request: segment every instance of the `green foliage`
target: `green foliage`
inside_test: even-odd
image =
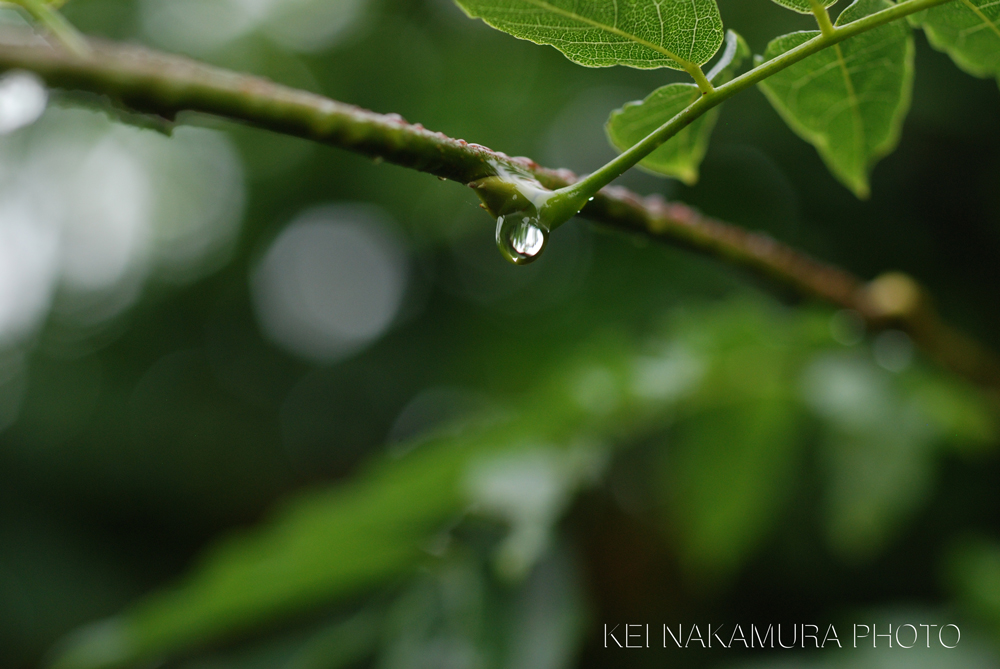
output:
[[[895,543],[909,534],[933,535],[924,524],[939,483],[955,501],[974,487],[940,475],[943,461],[987,470],[995,462],[996,412],[976,389],[919,364],[889,372],[873,359],[871,346],[831,339],[830,313],[792,310],[765,299],[720,298],[730,279],[661,250],[629,247],[608,236],[565,263],[526,268],[507,284],[505,274],[476,274],[483,288],[460,274],[495,270],[455,230],[441,231],[474,207],[406,175],[369,172],[370,164],[323,160],[323,169],[303,149],[291,168],[272,166],[274,152],[243,136],[262,157],[252,176],[255,233],[287,214],[289,193],[379,201],[426,237],[425,245],[449,240],[436,263],[444,290],[435,290],[426,314],[381,349],[359,354],[359,366],[375,370],[378,411],[366,413],[363,384],[345,370],[356,361],[293,367],[260,340],[254,325],[225,312],[245,284],[246,263],[184,297],[206,309],[154,306],[86,392],[69,391],[45,380],[33,362],[32,393],[68,403],[85,394],[88,408],[77,413],[32,400],[0,453],[5,513],[40,494],[16,497],[25,471],[40,476],[39,491],[68,481],[65,506],[100,495],[99,523],[177,513],[192,545],[202,546],[205,530],[191,519],[232,504],[240,490],[262,507],[276,494],[258,481],[295,450],[279,436],[299,415],[331,428],[316,438],[316,450],[367,448],[369,463],[338,482],[306,465],[311,488],[287,493],[278,512],[212,545],[188,572],[171,586],[155,590],[165,577],[162,566],[140,588],[109,596],[117,569],[71,596],[95,606],[37,633],[43,644],[79,620],[107,615],[128,598],[136,602],[104,622],[81,629],[55,651],[55,666],[65,669],[141,666],[160,661],[185,669],[335,669],[371,660],[379,668],[563,669],[574,658],[586,628],[587,588],[622,589],[601,560],[664,549],[679,559],[682,575],[668,585],[681,590],[714,578],[722,587],[752,569],[748,579],[767,583],[768,571],[753,562],[799,564],[808,575],[780,574],[782,587],[799,587],[827,612],[855,605],[856,593],[825,595],[813,589],[830,571],[816,564],[828,558],[850,566],[852,579],[884,583],[878,560],[892,550],[928,552],[924,543]],[[399,89],[412,86],[411,104],[425,122],[513,145],[573,91],[567,69],[532,78],[503,78],[532,61],[514,62],[523,52],[489,41],[490,58],[467,59],[481,37],[428,31],[395,6],[377,29],[329,65],[309,62],[321,84],[363,104],[387,109]],[[786,119],[794,71],[806,75],[807,118],[788,119],[795,129],[815,122],[828,109],[853,108],[865,122],[895,134],[907,107],[912,42],[901,21],[830,48],[768,79]],[[567,18],[568,3],[462,1],[466,10],[526,40],[556,45],[575,61],[587,64],[679,67],[664,51],[677,34],[650,20],[652,3],[621,4],[629,38],[594,25],[619,3],[575,3],[585,20]],[[35,593],[49,593],[53,612],[78,582],[88,583],[84,558],[56,543],[61,563],[39,562],[45,542],[0,524],[0,618],[40,605]],[[494,411],[377,450],[387,429],[381,414],[400,410],[388,397],[456,379],[505,394],[509,401]],[[991,625],[1000,620],[1000,555],[993,541],[959,554],[949,566],[958,601]],[[618,149],[626,149],[703,96],[697,86],[673,83],[613,114],[607,132]],[[995,74],[996,45],[956,39],[945,47],[943,25],[984,37],[957,1],[918,17],[933,41],[971,71]],[[642,166],[693,183],[715,122],[717,106],[650,154]],[[819,147],[834,173],[861,194],[869,168],[896,140],[855,147],[857,128],[841,117]],[[146,396],[134,390],[155,359],[175,351],[217,347],[202,373]],[[296,408],[285,378],[331,374],[341,392],[308,410]],[[715,2],[658,5],[704,12],[713,39],[691,45],[692,62],[707,62],[722,39]],[[649,487],[616,484],[611,474],[625,457],[636,457]],[[720,85],[745,53],[734,33],[710,78]],[[637,524],[642,540],[601,533],[602,513]],[[753,207],[734,183],[708,210],[726,206],[741,214]],[[445,62],[460,68],[437,90],[420,76]],[[518,11],[559,20],[545,28],[515,24]],[[858,0],[837,24],[887,4]],[[779,38],[770,59],[815,32]],[[650,326],[667,303],[681,302],[666,326]],[[258,517],[259,506],[225,520],[227,527]],[[763,220],[794,198],[765,200]],[[157,498],[162,507],[134,510],[134,497]],[[827,71],[848,72],[857,99]],[[770,133],[756,118],[739,119],[762,137]],[[587,579],[578,572],[578,551],[589,551]],[[96,436],[79,437],[92,410]],[[221,465],[181,454],[214,455]],[[782,155],[781,143],[766,145],[768,155]],[[657,49],[633,41],[657,36]],[[778,3],[803,12],[807,2]]]
[[[813,2],[810,0],[772,0],[776,3],[787,8],[800,13],[809,14],[813,12]],[[822,0],[822,2],[816,2],[823,7],[827,7],[831,6],[837,2],[837,0]]]
[[[385,626],[385,637],[377,664],[383,669],[416,669],[439,666],[465,666],[472,658],[478,666],[494,669],[560,669],[568,665],[585,630],[587,607],[578,568],[565,550],[557,549],[544,559],[530,577],[512,587],[498,586],[475,554],[467,553],[450,558],[434,572],[420,576],[394,603]]]
[[[642,101],[627,103],[622,109],[613,111],[606,126],[608,136],[612,144],[622,152],[629,148],[701,97],[701,92],[695,84],[675,83],[659,88]],[[652,172],[676,178],[689,186],[697,183],[699,175],[698,168],[707,151],[711,134],[718,117],[718,109],[713,109],[690,124],[640,162],[640,166]]]
[[[968,395],[967,391],[947,379],[911,370],[897,379],[855,354],[819,356],[806,371],[804,386],[806,397],[818,417],[826,424],[822,454],[828,485],[826,493],[826,531],[831,547],[849,562],[870,559],[889,544],[893,535],[920,506],[932,486],[936,459],[952,448],[964,450],[993,442],[996,428],[984,399]]]
[[[687,571],[708,578],[732,577],[775,529],[802,470],[803,427],[809,415],[819,420],[833,457],[824,485],[831,502],[833,546],[863,560],[879,553],[889,527],[898,527],[927,499],[929,454],[946,439],[981,440],[993,437],[995,421],[979,396],[955,392],[952,385],[918,371],[896,376],[875,367],[862,350],[849,355],[830,340],[826,313],[790,315],[758,300],[736,300],[719,307],[675,318],[650,350],[602,336],[563,357],[549,375],[504,412],[412,440],[402,456],[384,456],[347,483],[298,495],[266,524],[221,542],[176,586],[151,595],[122,614],[77,633],[53,663],[56,669],[111,669],[158,657],[185,654],[373,590],[394,589],[426,570],[447,581],[449,573],[469,573],[461,528],[473,521],[498,523],[504,529],[486,544],[487,560],[500,583],[529,583],[554,553],[553,532],[579,490],[600,481],[608,455],[647,435],[667,435],[669,443],[658,494],[665,505],[668,531]],[[394,614],[410,622],[387,623],[394,646],[379,651],[390,666],[442,632],[422,625],[444,614],[424,609],[434,598],[401,594]],[[571,587],[546,605],[559,607],[557,633],[575,638],[578,622],[556,601],[578,599]],[[946,397],[950,409],[937,418],[913,397]],[[955,417],[973,429],[955,434]],[[475,627],[459,634],[474,637],[486,633]],[[854,362],[830,364],[844,354]],[[376,652],[364,644],[352,653]],[[480,607],[475,597],[460,606]]]
[[[421,555],[420,547],[441,520],[456,509],[456,486],[447,484],[459,463],[447,460],[423,464],[424,457],[412,460],[409,469],[373,473],[370,478],[344,488],[303,495],[267,526],[249,535],[235,537],[214,548],[184,585],[152,597],[121,618],[110,620],[85,633],[54,662],[55,667],[113,667],[191,647],[270,620],[280,612],[305,609],[389,579],[412,567]]]
[[[606,126],[608,136],[612,144],[621,151],[627,150],[701,97],[701,92],[696,85],[676,83],[664,86],[651,93],[645,100],[626,104],[623,108],[612,112]],[[711,133],[719,114],[718,106],[700,117],[647,156],[639,165],[652,172],[674,177],[689,185],[695,184],[698,179],[698,168],[708,148]],[[714,71],[719,73],[715,76],[708,75],[714,84],[725,83],[750,55],[750,51],[744,40],[733,31],[728,31],[725,54]]]
[[[422,444],[417,452],[399,464],[386,464],[349,486],[300,496],[270,523],[252,533],[232,538],[214,548],[184,583],[145,600],[125,614],[84,631],[53,663],[53,667],[65,669],[119,667],[149,658],[180,653],[267,624],[291,612],[306,611],[411,573],[415,566],[430,559],[426,551],[436,533],[466,505],[477,500],[462,496],[462,478],[469,475],[470,459],[511,435],[510,424],[503,423],[481,433],[479,445],[453,438],[441,444]],[[533,482],[550,470],[527,469]]]
[[[721,46],[724,37],[722,23],[715,0],[632,0],[628,2],[610,2],[602,0],[456,0],[470,16],[481,18],[490,25],[522,39],[555,46],[574,62],[591,67],[622,65],[639,68],[660,68],[685,69],[708,62]]]
[[[977,448],[997,440],[997,426],[991,417],[991,413],[982,396],[974,389],[954,379],[946,379],[934,375],[914,374],[908,389],[910,400],[921,412],[929,417],[929,424],[938,437],[952,444],[957,448]]]
[[[827,49],[785,69],[761,83],[760,87],[775,108],[798,135],[815,146],[833,174],[859,197],[866,198],[870,192],[868,175],[875,163],[894,149],[898,143],[903,121],[910,105],[913,77],[913,40],[908,27],[903,22],[896,22],[875,29]],[[819,33],[801,32],[778,37],[769,44],[764,54],[764,60],[771,60],[815,37]],[[858,0],[840,15],[835,25],[843,25],[890,6],[886,0]]]
[[[602,340],[598,354],[571,356],[567,362],[572,366],[525,398],[523,407],[501,418],[485,419],[465,430],[415,441],[405,458],[386,457],[346,485],[299,495],[267,524],[250,533],[228,539],[215,547],[182,584],[150,597],[121,616],[96,625],[71,641],[52,665],[59,669],[100,669],[123,666],[145,659],[184,652],[253,629],[293,612],[306,611],[412,573],[414,567],[431,559],[428,550],[436,536],[469,507],[507,524],[511,532],[496,549],[496,568],[510,579],[523,579],[549,548],[547,536],[577,489],[593,479],[604,463],[599,438],[608,431],[628,424],[639,430],[649,419],[637,422],[631,417],[663,406],[663,402],[624,402],[623,350],[612,341]],[[589,418],[596,401],[605,408],[597,419]]]
[[[978,77],[996,76],[1000,85],[1000,4],[991,0],[958,0],[912,16],[912,24],[921,26],[934,47],[949,54],[956,64],[964,71]]]
[[[467,13],[520,38],[556,46],[573,61],[590,66],[672,67],[689,71],[698,85],[670,84],[612,114],[607,128],[612,144],[622,152],[644,141],[640,165],[648,170],[695,184],[723,96],[694,113],[695,105],[716,92],[698,67],[714,55],[721,40],[721,19],[714,1],[687,3],[601,3],[591,2],[566,4],[529,0],[491,3],[477,0],[457,0]],[[758,62],[759,68],[812,42],[821,47],[803,60],[791,59],[768,72],[758,84],[777,111],[798,135],[815,146],[833,175],[863,200],[870,195],[869,174],[877,162],[895,149],[910,104],[914,71],[914,43],[906,22],[897,19],[865,29],[847,40],[837,39],[837,29],[896,6],[891,0],[855,0],[832,25],[824,9],[833,1],[775,0],[778,4],[802,13],[816,13],[821,31],[797,32],[773,39]],[[1000,31],[997,5],[989,0],[954,0],[913,14],[918,6],[912,2],[910,21],[924,26],[933,45],[951,55],[962,68],[978,76],[1000,75]],[[637,161],[627,157],[622,169],[610,163],[573,188],[591,194]],[[581,205],[566,192],[554,198],[573,210]],[[705,19],[712,27],[702,32]],[[680,122],[686,110],[692,117]]]
[[[945,564],[946,576],[952,591],[956,594],[964,609],[974,614],[979,621],[985,625],[987,634],[995,638],[1000,631],[1000,547],[995,538],[977,537],[966,537],[956,542],[952,548]]]
[[[759,310],[737,307],[688,322],[688,337],[704,339],[695,350],[709,362],[690,409],[678,424],[674,438],[667,444],[662,483],[670,525],[674,530],[684,569],[705,580],[723,580],[732,576],[775,526],[792,491],[800,460],[802,415],[797,394],[797,379],[802,358],[808,355],[807,321],[788,323],[792,334]]]
[[[902,390],[892,388],[887,374],[857,356],[847,354],[821,357],[812,364],[805,376],[806,395],[816,413],[827,424],[822,452],[823,464],[829,484],[826,493],[825,507],[827,537],[833,549],[848,560],[868,559],[882,549],[891,537],[890,532],[899,525],[927,495],[932,470],[931,447],[937,437],[936,427]]]
[[[792,403],[774,398],[763,398],[756,401],[744,399],[734,405],[708,409],[691,418],[680,430],[674,446],[678,452],[673,471],[667,480],[672,524],[678,534],[680,556],[687,571],[706,579],[730,578],[772,529],[793,487],[798,443],[796,431],[798,413]]]

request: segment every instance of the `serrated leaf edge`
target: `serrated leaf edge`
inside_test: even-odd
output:
[[[678,64],[680,69],[687,70],[699,67],[700,64],[684,59],[664,47],[652,43],[637,36],[620,29],[554,6],[544,0],[522,0],[528,3],[540,8],[573,20],[579,21],[613,34],[630,40],[668,57]],[[546,42],[542,42],[529,38],[520,38],[541,45],[553,46]],[[484,18],[484,22],[501,31],[501,27]],[[472,18],[483,18],[466,11],[463,6],[463,11]],[[575,62],[586,66],[590,66],[575,59],[569,58]]]
[[[868,199],[870,195],[869,173],[873,165],[892,152],[899,143],[905,118],[909,111],[912,101],[912,87],[915,71],[915,45],[911,34],[907,41],[903,64],[902,96],[890,121],[889,132],[885,140],[879,144],[872,147],[866,162],[866,169],[859,178],[846,174],[820,151],[820,156],[830,172],[850,189],[859,199]],[[827,136],[812,131],[804,126],[793,116],[782,100],[771,91],[765,79],[758,87],[790,128],[803,139],[817,147],[829,147]],[[849,74],[845,69],[840,43],[832,46],[836,51],[841,69],[848,83],[848,91],[854,91]],[[820,31],[798,31],[775,39],[797,35],[808,36],[803,42],[819,35]],[[852,108],[856,113],[857,105],[852,103]]]
[[[1000,85],[1000,72],[995,73],[971,62],[956,49],[950,48],[944,41],[932,25],[928,24],[925,19],[925,14],[921,13],[919,19],[914,18],[910,21],[911,25],[919,26],[924,32],[933,48],[939,52],[946,53],[961,70],[972,76],[983,78],[997,77],[998,85]],[[958,0],[971,10],[1000,37],[1000,27],[983,14],[980,9],[967,0]]]

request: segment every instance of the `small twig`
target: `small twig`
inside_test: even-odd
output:
[[[516,158],[409,123],[397,115],[383,115],[259,78],[136,47],[91,41],[91,55],[84,60],[63,50],[25,43],[0,44],[0,69],[23,69],[35,72],[51,86],[97,93],[133,109],[172,119],[184,111],[208,113],[282,133],[305,138],[466,184],[507,170],[531,172],[546,188],[559,188],[578,182],[577,176],[566,170],[545,169],[527,158]],[[1000,393],[1000,363],[993,352],[941,321],[923,291],[912,279],[894,273],[867,283],[847,271],[819,261],[772,238],[709,218],[682,204],[668,203],[657,197],[643,198],[622,188],[611,186],[602,189],[580,214],[601,224],[693,250],[768,277],[804,294],[860,313],[872,330],[894,327],[906,331],[928,356],[971,381]]]
[[[777,56],[760,64],[718,87],[708,90],[702,87],[702,96],[616,157],[581,180],[572,187],[558,192],[547,201],[553,211],[568,212],[567,219],[580,209],[593,194],[639,163],[647,156],[707,112],[740,92],[758,84],[773,75],[825,49],[833,47],[848,39],[892,22],[901,20],[917,12],[948,3],[955,0],[907,0],[889,6],[838,28],[823,29],[820,34]],[[550,219],[547,223],[553,228],[558,227],[563,221]],[[814,7],[820,6],[818,0],[810,0]],[[687,67],[689,72],[697,79],[696,72]],[[821,15],[829,18],[824,7]]]
[[[691,64],[684,68],[691,75],[702,94],[706,95],[711,93],[715,90],[713,85],[699,66]]]

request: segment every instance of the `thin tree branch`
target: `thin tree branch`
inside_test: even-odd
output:
[[[812,38],[770,60],[765,61],[711,91],[702,90],[702,96],[635,144],[564,192],[555,196],[570,205],[582,203],[594,192],[636,165],[653,151],[709,111],[740,92],[760,83],[771,76],[823,50],[855,36],[929,8],[945,4],[955,0],[906,0],[841,26],[831,25]],[[555,226],[561,222],[556,220],[550,223]]]
[[[409,123],[397,115],[383,115],[259,78],[213,67],[192,60],[136,47],[91,40],[89,56],[78,56],[66,50],[28,40],[8,41],[0,42],[0,70],[25,69],[42,77],[50,86],[102,95],[129,108],[173,120],[184,111],[207,113],[289,135],[301,137],[466,184],[508,170],[530,171],[546,188],[560,188],[578,181],[570,171],[543,168],[527,158],[516,158]],[[905,275],[889,274],[867,283],[847,271],[819,261],[769,237],[709,218],[690,208],[655,196],[643,198],[619,187],[608,186],[579,214],[606,226],[646,236],[698,252],[776,280],[803,294],[859,313],[873,331],[895,326],[907,332],[918,346],[935,361],[979,385],[1000,393],[1000,362],[994,353],[940,320],[920,285]]]

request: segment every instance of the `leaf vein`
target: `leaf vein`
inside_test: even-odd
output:
[[[974,12],[984,23],[984,25],[988,25],[997,36],[1000,37],[1000,27],[983,13],[980,7],[978,7],[968,0],[961,0],[961,2]],[[987,7],[991,7],[993,5],[988,3]],[[1000,3],[992,3],[995,4],[1000,4]]]
[[[666,48],[643,39],[638,36],[581,15],[571,11],[562,9],[542,0],[524,0],[542,9],[547,10],[558,15],[590,25],[627,39],[665,55],[684,67],[692,64]],[[662,16],[660,21],[661,31],[661,41],[663,30]],[[656,7],[659,11],[659,3]]]

